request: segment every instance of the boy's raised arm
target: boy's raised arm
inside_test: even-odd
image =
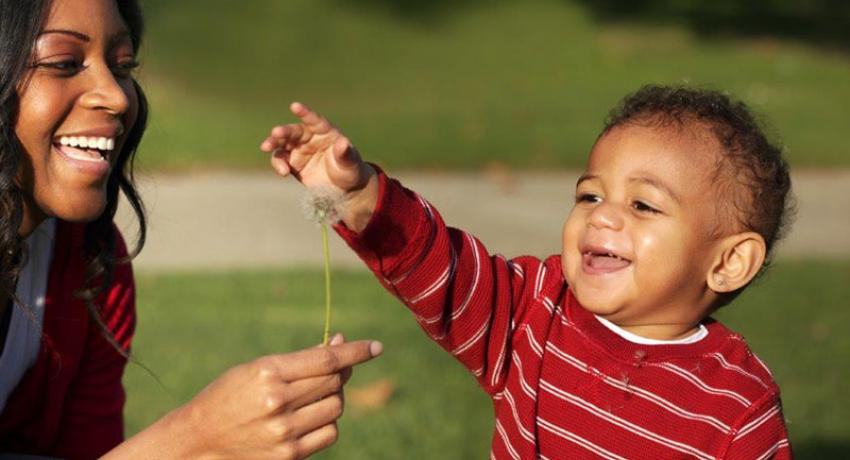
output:
[[[344,196],[342,220],[346,227],[335,229],[358,254],[386,288],[408,306],[425,332],[471,371],[488,394],[496,394],[503,388],[508,370],[513,363],[509,355],[515,326],[522,323],[531,300],[540,292],[545,271],[542,261],[532,258],[510,261],[499,255],[491,255],[479,240],[463,231],[446,226],[437,210],[416,194],[363,161],[349,140],[329,122],[302,104],[295,103],[289,108],[303,123],[275,126],[261,145],[261,150],[272,153],[272,166],[283,176],[292,175],[313,192],[338,193]]]
[[[311,191],[338,194],[342,197],[341,220],[350,229],[358,233],[365,228],[376,206],[378,194],[378,184],[376,170],[364,162],[348,138],[327,120],[303,104],[295,102],[290,105],[291,113],[300,118],[301,123],[274,126],[269,135],[261,144],[260,149],[271,154],[271,166],[282,176],[292,175]]]

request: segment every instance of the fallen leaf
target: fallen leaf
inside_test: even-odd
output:
[[[385,406],[395,391],[395,384],[392,379],[384,378],[361,387],[346,390],[346,400],[353,408],[371,410],[377,409]]]

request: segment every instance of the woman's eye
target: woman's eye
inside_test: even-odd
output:
[[[39,67],[54,70],[66,75],[72,75],[77,73],[82,70],[83,66],[81,62],[70,59],[65,60],[44,62],[37,63],[35,67]]]
[[[577,194],[575,199],[576,203],[597,203],[601,201],[600,197],[596,195],[588,193],[581,193]]]
[[[657,209],[652,207],[641,201],[635,201],[632,206],[636,210],[640,212],[646,212],[656,214],[661,212]]]
[[[135,69],[140,65],[136,60],[132,61],[122,62],[112,66],[112,71],[114,75],[121,78],[125,78],[130,77]]]

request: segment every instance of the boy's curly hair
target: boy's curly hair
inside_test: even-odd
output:
[[[716,169],[711,177],[720,196],[729,198],[718,203],[720,226],[728,228],[730,221],[737,229],[754,231],[763,237],[767,250],[765,262],[759,274],[763,273],[772,259],[776,243],[784,236],[794,215],[794,208],[788,164],[782,157],[782,148],[770,142],[757,119],[743,102],[733,100],[726,94],[716,91],[677,86],[648,85],[627,96],[609,113],[601,136],[617,126],[629,124],[707,128],[720,144],[724,154],[718,160]],[[722,304],[729,303],[743,288],[720,300]]]

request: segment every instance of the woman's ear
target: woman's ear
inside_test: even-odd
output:
[[[716,293],[722,293],[735,291],[745,286],[757,275],[763,264],[766,256],[766,245],[762,236],[754,232],[744,232],[724,238],[719,244],[714,262],[709,269],[706,280],[709,288]]]

